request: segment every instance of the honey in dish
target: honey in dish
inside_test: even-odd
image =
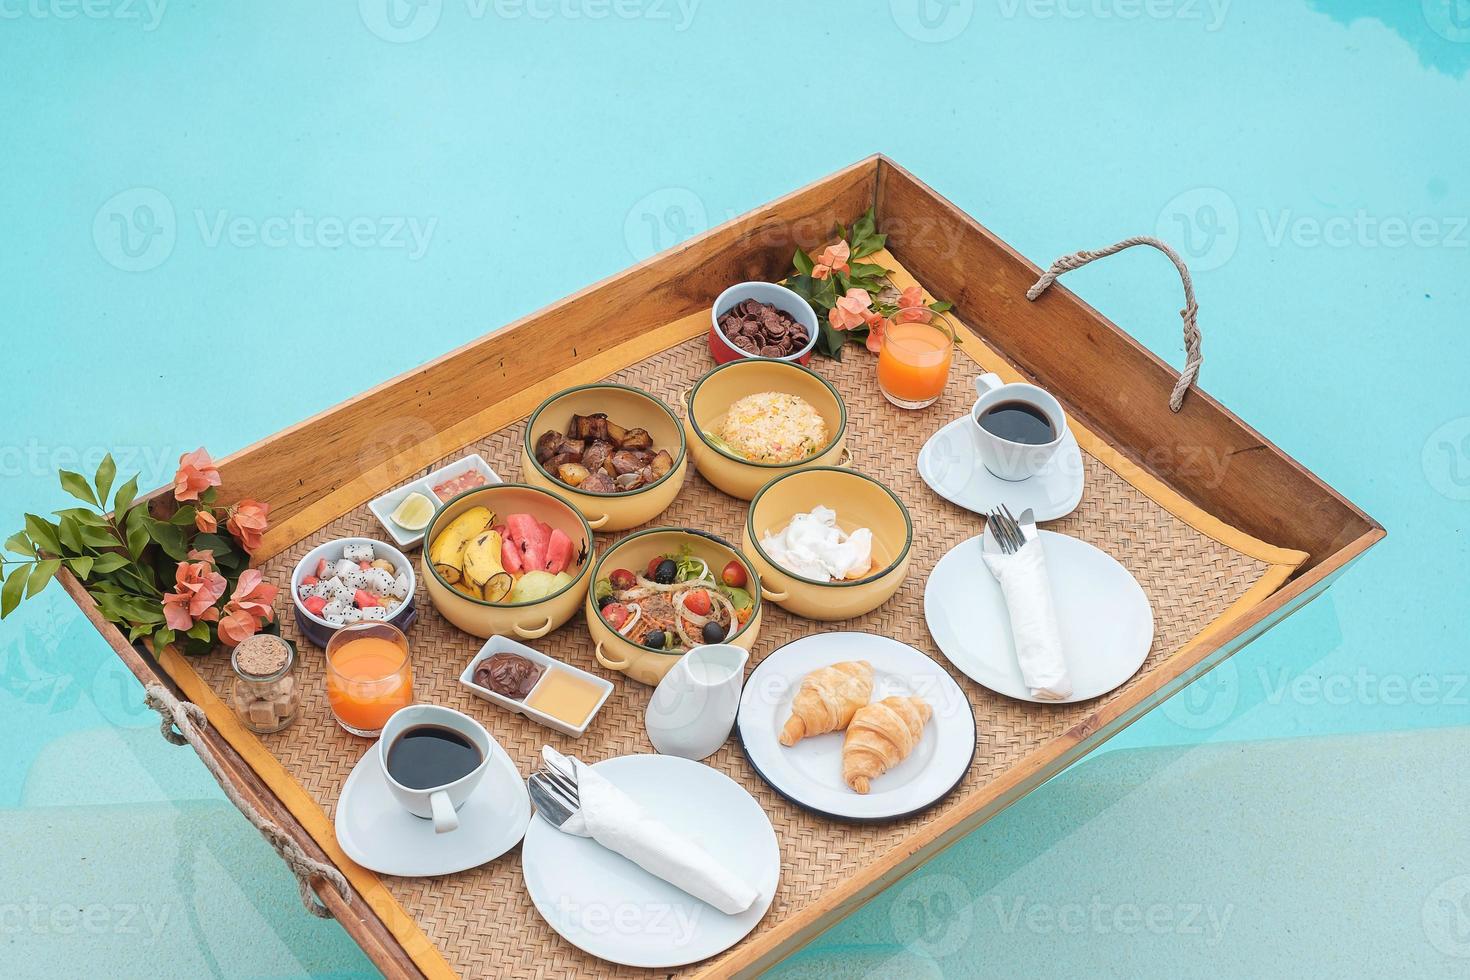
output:
[[[601,689],[588,681],[562,669],[552,668],[525,700],[527,705],[572,727],[580,727],[594,710],[602,693]]]

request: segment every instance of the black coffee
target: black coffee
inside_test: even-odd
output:
[[[387,755],[387,771],[399,784],[412,789],[427,789],[451,783],[474,771],[482,762],[481,752],[468,738],[453,730],[438,725],[427,724],[407,728],[390,746]]]
[[[1044,445],[1053,441],[1056,434],[1048,415],[1036,406],[1022,401],[1012,400],[1000,402],[985,409],[977,420],[982,428],[999,438],[1014,443],[1026,445]]]

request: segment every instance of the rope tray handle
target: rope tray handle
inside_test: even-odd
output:
[[[1182,258],[1165,241],[1149,236],[1136,236],[1098,250],[1083,250],[1058,258],[1027,292],[1027,299],[1034,301],[1043,293],[1064,273],[1137,245],[1149,245],[1161,251],[1171,259],[1181,276],[1185,298],[1185,306],[1181,313],[1186,354],[1186,361],[1170,397],[1170,409],[1176,413],[1180,411],[1187,390],[1195,384],[1203,359],[1200,349],[1201,335],[1197,322],[1198,306],[1196,302],[1190,274]]]
[[[346,879],[336,868],[312,858],[286,832],[260,814],[238,791],[222,770],[199,733],[208,726],[205,712],[195,704],[179,700],[158,683],[145,686],[145,704],[160,715],[160,730],[165,739],[175,745],[190,745],[231,802],[276,850],[296,877],[303,907],[313,915],[322,918],[332,918],[332,913],[312,891],[311,881],[320,878],[331,884],[349,905],[353,896]]]

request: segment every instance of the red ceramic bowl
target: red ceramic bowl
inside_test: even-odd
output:
[[[806,327],[809,337],[808,343],[800,350],[785,357],[768,359],[789,361],[804,365],[811,359],[818,335],[817,316],[811,305],[794,291],[775,283],[752,281],[733,285],[722,292],[712,306],[708,344],[714,360],[720,364],[744,358],[753,358],[758,356],[734,345],[724,334],[719,325],[719,317],[743,300],[752,299],[771,305],[784,312]]]

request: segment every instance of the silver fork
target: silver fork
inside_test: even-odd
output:
[[[575,808],[568,805],[542,773],[536,772],[529,778],[529,796],[537,812],[554,826],[559,828],[575,814]]]
[[[987,518],[993,536],[1005,555],[1014,555],[1026,545],[1026,539],[1019,524],[1007,508],[1003,505],[989,512]]]

